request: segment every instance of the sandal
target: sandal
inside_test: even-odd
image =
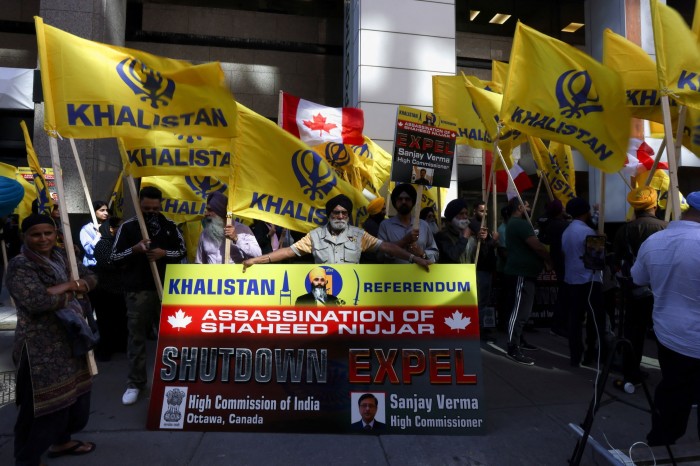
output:
[[[53,451],[49,450],[47,456],[50,458],[56,458],[64,456],[78,456],[88,454],[93,452],[96,448],[96,444],[92,442],[76,441],[76,443],[70,447],[61,450]],[[80,450],[80,448],[88,448],[84,450]]]

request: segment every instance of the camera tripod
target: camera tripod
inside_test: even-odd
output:
[[[581,426],[583,431],[569,460],[569,464],[575,466],[579,465],[590,434],[595,416],[601,405],[601,399],[609,374],[615,352],[619,349],[622,350],[625,346],[629,348],[630,352],[634,351],[629,340],[617,336],[608,355],[608,357],[602,371],[601,377],[596,387],[596,391],[587,411],[585,419]],[[641,380],[641,385],[652,413],[655,409],[652,398],[645,380]],[[673,465],[677,465],[669,445],[667,443],[665,446]],[[631,406],[633,405],[613,397],[609,402],[614,401],[621,401]]]

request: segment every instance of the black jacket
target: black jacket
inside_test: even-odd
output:
[[[122,269],[123,284],[125,291],[133,291],[156,290],[155,284],[148,260],[146,255],[132,252],[132,247],[143,239],[141,233],[137,218],[133,217],[125,221],[120,227],[116,235],[111,257],[114,264]],[[161,282],[164,280],[166,264],[180,263],[186,252],[184,241],[182,236],[174,222],[159,213],[158,217],[159,231],[154,232],[150,226],[147,227],[152,247],[166,250],[166,256],[156,262]]]

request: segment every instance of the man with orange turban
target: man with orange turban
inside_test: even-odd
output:
[[[667,222],[656,218],[657,198],[657,191],[648,185],[633,189],[627,196],[627,200],[634,210],[635,219],[619,228],[614,239],[613,249],[617,268],[620,272],[624,296],[624,310],[622,324],[624,337],[631,342],[632,349],[625,347],[623,354],[623,380],[616,380],[613,385],[632,394],[635,390],[634,386],[640,383],[643,375],[640,368],[644,342],[651,320],[654,299],[649,288],[636,286],[631,279],[630,270],[632,265],[636,259],[641,244],[651,235],[666,228]]]

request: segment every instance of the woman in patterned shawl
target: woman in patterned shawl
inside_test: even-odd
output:
[[[17,324],[13,354],[13,359],[18,368],[16,394],[19,409],[15,427],[15,465],[39,465],[42,454],[48,449],[48,457],[87,454],[95,449],[94,443],[71,440],[71,434],[80,430],[88,423],[92,378],[87,365],[86,354],[97,338],[85,321],[84,305],[76,297],[76,293],[87,293],[98,284],[95,277],[85,266],[79,265],[79,279],[71,281],[66,256],[56,245],[56,227],[54,221],[46,215],[32,214],[22,222],[21,229],[24,235],[24,243],[19,254],[10,261],[7,271],[7,287],[17,307]]]

